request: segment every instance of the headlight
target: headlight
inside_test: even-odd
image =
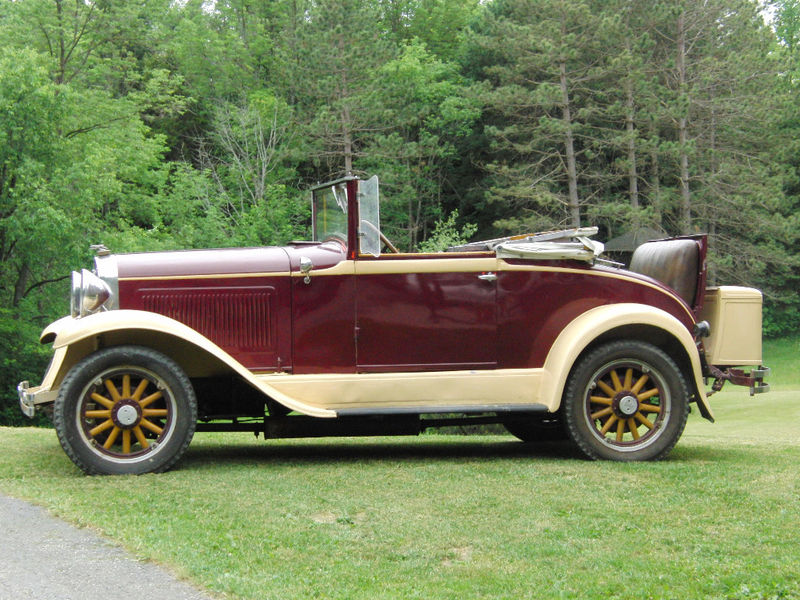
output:
[[[111,298],[112,294],[110,287],[101,279],[84,268],[80,273],[76,272],[72,272],[71,307],[71,315],[76,318],[85,316],[98,310]]]

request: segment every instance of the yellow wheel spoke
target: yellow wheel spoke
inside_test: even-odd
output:
[[[146,439],[140,427],[136,426],[132,430],[137,440],[143,449],[149,448],[149,444]]]
[[[111,433],[109,435],[106,441],[102,446],[106,449],[110,449],[116,440],[121,429],[115,426]]]
[[[605,436],[614,424],[618,419],[613,413],[606,422],[600,432],[601,436]]]
[[[122,454],[129,454],[131,450],[131,430],[124,430],[122,436],[123,440],[122,441]]]
[[[150,382],[146,379],[142,379],[141,381],[132,395],[132,400],[140,401],[142,395]]]
[[[123,375],[122,387],[122,398],[131,398],[131,389],[130,384],[131,382],[129,374]]]
[[[110,409],[114,406],[114,402],[96,393],[92,393],[90,396],[92,400],[93,400],[99,404],[106,407],[106,408]]]
[[[159,427],[145,418],[142,418],[140,425],[145,428],[159,435],[163,432],[163,428]]]
[[[616,395],[616,391],[609,386],[604,382],[602,380],[598,380],[596,385],[610,397],[614,397]]]
[[[121,397],[116,387],[110,379],[104,381],[105,386],[109,392],[114,403],[120,402]]]
[[[613,391],[617,392],[622,391],[623,387],[616,370],[612,370],[610,373],[611,378],[614,385],[615,390]]]
[[[599,404],[607,406],[611,406],[612,402],[611,398],[596,396],[590,396],[590,402],[595,404]]]
[[[633,370],[632,368],[628,368],[626,371],[624,380],[623,387],[625,390],[629,390],[631,387],[632,382]]]
[[[642,403],[639,407],[641,412],[652,413],[661,413],[661,407],[656,405]]]
[[[144,417],[168,417],[168,409],[142,409],[142,413]]]
[[[606,408],[591,414],[591,418],[594,419],[592,420],[601,418],[611,414],[613,412],[611,407],[607,407],[609,408]]]
[[[162,391],[158,391],[143,399],[139,402],[141,407],[144,408],[156,400],[162,397]]]
[[[100,433],[114,426],[113,422],[110,418],[98,425],[89,431],[90,436],[95,437]]]
[[[641,412],[637,412],[634,416],[634,418],[644,425],[650,429],[654,429],[654,424],[641,414]]]
[[[635,422],[635,418],[628,418],[627,421],[628,428],[632,435],[635,440],[639,440],[640,436],[638,432],[638,427]]]
[[[85,411],[85,418],[105,418],[109,419],[111,416],[111,410],[89,410]]]
[[[659,388],[653,388],[645,392],[637,395],[637,399],[641,402],[659,394]]]
[[[643,374],[631,388],[631,392],[635,395],[639,393],[644,385],[649,379],[649,375]]]
[[[625,430],[626,421],[624,419],[620,419],[618,422],[616,434],[616,442],[622,442]]]

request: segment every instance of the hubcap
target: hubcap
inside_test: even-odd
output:
[[[639,404],[638,400],[633,396],[628,394],[623,396],[619,401],[618,406],[619,411],[623,416],[630,417],[638,412]]]
[[[135,425],[139,420],[140,416],[139,411],[135,405],[134,406],[135,401],[124,401],[119,402],[112,413],[112,418],[117,426],[128,429]]]

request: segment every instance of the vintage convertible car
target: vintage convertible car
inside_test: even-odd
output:
[[[711,394],[727,382],[749,386],[752,393],[768,390],[761,354],[761,293],[742,287],[705,288],[707,238],[696,236],[650,242],[636,250],[629,269],[598,259],[603,245],[589,238],[597,231],[590,228],[478,242],[440,253],[398,253],[379,229],[378,180],[347,177],[312,189],[313,240],[280,247],[181,251],[114,255],[100,245],[92,272],[73,273],[71,314],[45,328],[40,341],[53,344],[54,355],[40,387],[19,384],[20,405],[26,416],[50,406],[58,438],[69,457],[87,473],[117,474],[165,471],[177,462],[197,430],[261,432],[269,438],[347,435],[415,435],[428,428],[469,423],[500,423],[523,441],[569,436],[588,457],[619,460],[661,459],[673,448],[684,428],[692,403],[706,419],[713,419],[705,381],[713,380]]]

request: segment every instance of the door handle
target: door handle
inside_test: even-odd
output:
[[[493,272],[490,272],[479,275],[478,277],[480,280],[485,281],[493,282],[497,280],[497,275]]]

